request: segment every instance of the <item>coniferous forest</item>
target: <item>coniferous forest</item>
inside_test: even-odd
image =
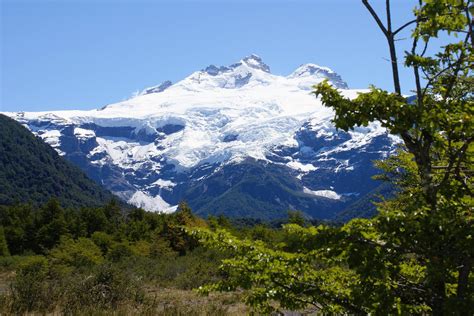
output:
[[[55,151],[13,120],[0,115],[0,314],[48,313],[73,314],[234,315],[251,314],[276,315],[288,313],[342,315],[474,315],[474,205],[473,201],[474,107],[474,58],[473,3],[465,0],[420,0],[414,9],[412,19],[401,25],[392,25],[389,0],[383,16],[367,0],[362,2],[387,43],[394,90],[389,92],[374,86],[353,98],[348,98],[326,81],[314,86],[312,93],[334,112],[333,123],[338,129],[348,131],[377,121],[392,135],[401,140],[398,150],[386,159],[373,162],[380,171],[376,178],[390,188],[390,194],[379,196],[375,202],[376,214],[369,218],[356,218],[341,223],[312,221],[299,211],[289,211],[285,218],[268,222],[247,218],[228,218],[224,216],[197,217],[185,202],[181,202],[176,211],[170,214],[148,212],[128,205],[116,199],[59,156]],[[403,95],[399,70],[402,66],[412,71],[415,88],[411,96]],[[410,32],[411,49],[397,56],[398,34],[408,28]],[[441,33],[449,34],[448,43],[439,44],[437,40]],[[361,201],[360,208],[366,207],[366,201]],[[353,218],[349,214],[341,220]]]

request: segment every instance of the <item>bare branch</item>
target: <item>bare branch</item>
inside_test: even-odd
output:
[[[401,31],[408,26],[417,22],[418,20],[419,19],[415,19],[413,20],[412,20],[406,23],[393,32],[393,35],[395,35]]]
[[[390,0],[386,0],[386,10],[387,26],[387,30],[388,34],[393,36],[395,34],[392,34],[392,26],[391,17],[390,4]]]
[[[427,50],[429,43],[429,39],[431,38],[428,38],[425,42],[425,43],[422,53],[419,55],[422,57],[424,56]]]
[[[388,32],[379,17],[375,11],[369,3],[368,0],[362,0],[362,2],[366,7],[378,25],[380,29],[381,29],[385,36],[388,36]]]
[[[362,0],[362,2],[368,10],[384,34],[387,40],[389,48],[391,61],[392,72],[394,85],[394,89],[396,94],[401,95],[401,91],[399,74],[397,62],[396,50],[394,38],[393,34],[391,30],[391,19],[390,4],[390,0],[386,0],[387,24],[387,29],[384,25],[375,11],[369,3],[368,0]]]
[[[469,7],[469,2],[471,1],[468,1],[468,3],[464,8],[467,20],[468,20],[468,31],[467,31],[470,37],[471,45],[474,46],[474,35],[473,24],[473,20],[470,14]]]
[[[417,102],[418,107],[421,108],[423,107],[423,101],[422,97],[421,84],[419,71],[419,67],[415,64],[413,68],[414,72],[416,86]],[[416,50],[418,42],[418,36],[415,36],[413,40],[412,48],[411,53],[412,55],[416,54]]]

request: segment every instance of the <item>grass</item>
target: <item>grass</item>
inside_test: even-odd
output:
[[[64,314],[107,315],[187,315],[193,316],[208,315],[218,316],[223,315],[247,315],[251,313],[251,309],[242,303],[242,293],[214,293],[207,296],[203,296],[192,290],[186,290],[174,288],[166,288],[150,285],[143,286],[145,295],[143,300],[139,302],[132,300],[126,300],[113,307],[86,306],[67,313],[66,301],[60,299],[55,302],[55,306],[51,306],[48,311],[29,311],[28,314],[45,314],[60,315]],[[14,310],[14,300],[10,286],[15,277],[15,273],[10,271],[2,271],[0,274],[0,315],[18,315],[18,312]]]

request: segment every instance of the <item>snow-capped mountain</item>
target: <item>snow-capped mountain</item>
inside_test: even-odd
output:
[[[393,149],[395,142],[378,123],[346,133],[336,130],[331,123],[333,113],[310,93],[313,85],[327,79],[347,97],[355,97],[360,90],[350,90],[340,76],[329,68],[311,64],[302,65],[288,76],[274,75],[259,56],[251,55],[230,66],[209,66],[173,84],[169,81],[145,90],[128,100],[89,111],[68,111],[17,113],[5,113],[21,122],[64,156],[81,167],[91,177],[125,200],[149,210],[172,212],[179,201],[187,200],[197,213],[274,218],[282,216],[287,209],[299,209],[316,218],[330,218],[373,190],[378,184],[369,179],[375,172],[370,161],[383,157]]]

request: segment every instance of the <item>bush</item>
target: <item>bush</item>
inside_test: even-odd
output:
[[[78,312],[87,308],[92,308],[93,310],[116,309],[122,303],[134,303],[138,304],[143,302],[145,294],[139,284],[139,280],[115,266],[109,264],[98,266],[92,275],[87,275],[75,276],[72,282],[66,287],[65,292],[64,312],[69,313],[73,313]]]
[[[126,258],[132,257],[134,254],[132,247],[130,246],[128,242],[120,242],[122,243],[117,243],[113,245],[111,249],[109,251],[107,257],[113,262],[118,262]]]
[[[175,257],[179,254],[173,250],[170,245],[169,241],[159,236],[154,236],[154,237],[151,244],[150,251],[150,256],[153,258],[173,258]]]
[[[106,264],[97,265],[86,272],[81,270],[66,270],[61,274],[54,273],[56,266],[51,266],[44,257],[37,256],[27,258],[21,263],[11,287],[11,295],[0,295],[0,314],[35,312],[44,313],[55,311],[68,314],[79,314],[83,313],[116,310],[120,307],[144,306],[145,302],[145,294],[138,278],[134,274],[118,265]]]
[[[141,240],[134,242],[131,246],[132,252],[133,252],[135,256],[148,257],[150,256],[151,252],[151,245],[148,241],[142,240]]]
[[[102,263],[104,259],[103,259],[101,251],[99,247],[89,239],[85,238],[79,238],[77,241],[66,237],[62,237],[59,245],[54,248],[50,251],[49,256],[53,263],[78,268],[90,267]]]
[[[199,247],[188,253],[186,256],[178,256],[172,261],[164,262],[162,270],[162,279],[167,286],[190,290],[205,284],[216,281],[221,277],[219,269],[220,261],[223,257],[212,250],[209,250]]]
[[[16,256],[0,256],[0,271],[5,270],[5,271],[9,271],[13,270],[20,265],[21,262],[25,260],[25,258],[29,258],[28,257],[22,256],[18,256],[14,255]]]
[[[48,281],[49,271],[49,267],[48,262],[45,257],[39,256],[26,258],[20,265],[15,278],[11,286],[13,304],[12,302],[12,307],[16,312],[37,311],[45,311],[51,308],[53,302],[55,297],[55,294],[51,285]]]
[[[104,255],[108,253],[108,252],[113,246],[115,242],[112,236],[104,232],[99,231],[92,233],[91,239],[101,250]]]

